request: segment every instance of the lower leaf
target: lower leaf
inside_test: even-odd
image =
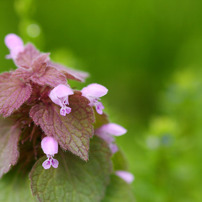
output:
[[[133,194],[133,193],[129,184],[128,184],[120,178],[118,176],[112,175],[110,184],[107,188],[106,195],[102,202],[134,202],[135,200]]]
[[[42,166],[43,161],[47,158],[44,157],[37,161],[32,170],[30,174],[32,193],[41,201],[54,201],[83,202],[99,202],[104,196],[106,187],[109,181],[109,177],[112,170],[111,154],[109,149],[106,143],[102,140],[95,136],[90,145],[89,161],[85,162],[73,155],[69,152],[60,151],[59,154],[54,157],[59,161],[59,165],[57,169],[51,168],[48,170],[44,170]]]
[[[0,181],[0,191],[1,189],[0,196],[0,201],[5,202],[33,202],[35,201],[32,195],[31,190],[29,184],[29,180],[28,175],[20,173],[15,167],[14,170],[11,171],[5,175],[3,177]]]

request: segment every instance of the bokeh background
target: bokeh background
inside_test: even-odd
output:
[[[202,202],[202,194],[202,98],[202,0],[196,0],[107,0],[14,0],[0,0],[0,72],[14,68],[13,62],[5,59],[5,55],[9,53],[4,44],[4,38],[7,33],[18,33],[26,42],[31,41],[42,51],[50,51],[52,59],[56,61],[78,69],[90,72],[91,76],[86,83],[96,82],[108,86],[109,94],[102,99],[110,116],[110,120],[120,124],[128,129],[127,135],[117,138],[117,142],[124,151],[129,162],[129,169],[135,176],[135,180],[132,186],[137,202]],[[76,82],[71,84],[80,88],[85,85]]]

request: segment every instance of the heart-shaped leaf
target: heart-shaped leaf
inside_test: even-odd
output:
[[[112,164],[110,159],[111,155],[107,145],[105,142],[97,137],[95,137],[91,142],[89,161],[85,162],[71,154],[70,152],[66,152],[60,151],[59,154],[54,157],[59,161],[59,165],[57,169],[51,168],[48,170],[43,170],[42,164],[46,157],[42,158],[36,162],[32,169],[31,174],[30,172],[31,185],[33,193],[40,201],[61,202],[59,201],[78,202],[99,202],[104,196],[106,187],[109,181],[109,177],[112,170]]]
[[[43,103],[33,106],[30,112],[30,115],[36,124],[41,126],[41,127],[47,136],[53,136],[58,141],[60,145],[64,150],[68,150],[85,160],[88,160],[88,154],[90,137],[92,137],[94,133],[93,127],[94,119],[94,115],[92,107],[89,106],[89,101],[78,92],[74,92],[76,93],[69,98],[70,106],[72,110],[70,114],[66,115],[65,117],[60,115],[60,107],[52,103],[44,105]]]

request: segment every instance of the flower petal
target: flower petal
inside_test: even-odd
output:
[[[59,164],[58,160],[54,159],[52,159],[52,163],[51,161],[53,167],[56,168],[57,168]]]
[[[24,44],[21,38],[18,36],[14,34],[8,34],[5,38],[5,42],[6,46],[10,49],[10,55],[6,57],[8,58],[12,58],[15,59],[17,57],[18,53],[23,51],[24,49]]]
[[[99,84],[94,83],[89,85],[88,86],[83,88],[81,91],[83,96],[87,97],[91,96],[89,97],[93,97],[98,98],[103,96],[107,94],[108,90],[107,88]]]
[[[117,171],[114,173],[125,181],[130,184],[131,183],[134,181],[134,175],[132,173],[125,171]]]
[[[110,135],[119,136],[120,136],[126,133],[127,131],[125,128],[117,124],[113,123],[110,123],[106,124],[102,126],[98,129],[96,129],[100,132],[98,133],[106,133]]]
[[[106,133],[101,130],[100,129],[100,128],[95,131],[96,136],[100,137],[102,139],[109,144],[113,143],[115,140],[113,136],[112,136],[107,133]]]
[[[69,102],[68,101],[67,97],[70,95],[73,95],[74,94],[73,90],[69,87],[65,85],[61,84],[59,85],[52,90],[49,95],[50,99],[56,104],[61,106],[62,108],[61,104],[62,106],[61,100],[58,98],[65,98],[65,102]]]
[[[117,152],[118,151],[118,147],[115,143],[111,143],[110,145],[109,143],[109,147],[112,153],[113,154]]]
[[[42,165],[44,169],[49,169],[51,167],[51,163],[49,159],[48,159],[44,161]]]
[[[41,147],[44,153],[48,155],[53,155],[58,153],[58,142],[52,137],[45,137],[41,142]]]
[[[103,111],[104,107],[102,103],[100,102],[96,102],[95,105],[97,113],[101,115],[102,113],[103,115]]]

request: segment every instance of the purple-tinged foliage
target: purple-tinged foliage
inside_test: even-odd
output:
[[[35,123],[35,124],[40,126],[47,136],[53,136],[57,140],[59,144],[64,150],[68,150],[75,154],[75,155],[80,156],[83,160],[88,161],[89,140],[93,136],[94,132],[93,128],[94,118],[93,108],[89,106],[89,102],[86,98],[82,96],[80,92],[76,91],[74,94],[69,97],[70,109],[71,107],[71,113],[66,116],[60,116],[60,107],[52,102],[47,105],[41,103],[32,107],[30,111],[30,115]]]
[[[15,63],[17,67],[21,67],[26,69],[30,69],[34,60],[39,56],[40,56],[40,52],[34,47],[35,46],[29,43],[25,46],[23,51],[18,53],[18,54],[14,60]]]
[[[11,73],[4,73],[0,75],[0,114],[1,114],[5,117],[10,116],[13,112],[21,107],[23,103],[24,103],[29,99],[31,95],[32,89],[31,85],[20,80],[21,79],[12,78]]]
[[[5,119],[0,116],[0,177],[6,173],[16,164],[15,168],[22,168],[23,171],[31,168],[34,163],[30,176],[33,194],[37,196],[39,200],[52,199],[52,198],[70,201],[74,198],[74,202],[83,200],[99,202],[103,197],[112,172],[111,155],[118,150],[114,136],[119,136],[126,133],[126,129],[116,124],[109,123],[108,117],[103,111],[104,105],[98,100],[109,92],[107,88],[99,84],[94,83],[87,86],[80,91],[73,90],[68,83],[69,80],[74,80],[82,82],[88,77],[88,73],[73,70],[51,61],[49,53],[41,53],[31,44],[24,45],[20,37],[14,34],[8,34],[5,39],[5,43],[11,52],[7,59],[12,59],[16,65],[18,69],[0,74],[0,113]],[[128,182],[132,179],[131,175],[123,171],[117,171],[116,174]],[[90,145],[90,139],[95,135],[101,138],[94,137]],[[61,182],[63,180],[62,190],[60,192]],[[76,199],[74,194],[77,193]]]
[[[49,66],[54,68],[58,70],[67,77],[65,78],[69,80],[74,80],[82,82],[85,82],[85,79],[89,77],[89,74],[85,72],[79,71],[65,67],[65,66],[55,63],[51,62],[49,62],[48,65]]]
[[[18,146],[18,142],[21,131],[20,130],[11,120],[0,118],[0,133],[1,131],[0,138],[0,178],[1,178],[3,174],[8,172],[11,168],[11,166],[16,164],[19,156]]]

